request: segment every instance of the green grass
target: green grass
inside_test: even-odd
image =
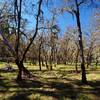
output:
[[[17,75],[15,74],[18,72],[6,72],[0,71],[0,73],[2,77],[0,77],[0,100],[99,100],[100,96],[100,69],[95,70],[93,71],[88,69],[87,73],[88,85],[82,85],[81,82],[81,73],[76,74],[75,72],[70,72],[70,70],[75,70],[74,66],[63,65],[59,65],[56,67],[55,67],[53,71],[46,71],[46,70],[45,66],[42,71],[37,70],[40,68],[38,66],[34,66],[26,64],[25,65],[36,77],[37,75],[37,79],[27,80],[23,80],[22,82],[18,82],[15,80]],[[1,63],[3,64],[0,64],[0,68],[2,68],[6,66],[5,63]],[[15,64],[10,64],[14,67],[12,68],[17,68]]]

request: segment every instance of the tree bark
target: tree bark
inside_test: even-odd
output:
[[[45,60],[45,64],[48,71],[48,68],[49,70],[47,60]]]
[[[41,45],[40,43],[39,50],[39,68],[41,72]]]
[[[81,64],[82,78],[82,82],[83,84],[87,84],[86,74],[85,67],[84,55],[83,48],[82,35],[81,26],[80,17],[80,13],[79,8],[78,1],[76,0],[76,4],[77,10],[75,14],[76,16],[77,24],[79,35],[79,40],[80,52]]]
[[[48,60],[47,53],[44,53],[45,59],[45,65],[48,71],[49,68],[48,67]]]
[[[76,73],[78,73],[78,67],[77,66],[79,53],[79,48],[77,51],[75,64]]]
[[[92,56],[90,53],[87,57],[87,67],[88,69],[90,64],[91,66]]]
[[[96,63],[95,64],[97,69],[98,61],[98,55],[96,58]]]
[[[43,57],[41,60],[42,66],[45,66]]]
[[[53,70],[53,63],[52,65],[53,61],[53,47],[51,50],[50,61],[50,70]]]
[[[22,80],[22,67],[18,59],[15,60],[15,61],[18,68],[18,71],[17,80]]]
[[[23,76],[26,76],[30,78],[31,76],[30,72],[25,68],[23,62],[22,62],[17,59],[16,61],[15,61],[18,68],[18,72],[17,79],[19,81],[23,80]]]

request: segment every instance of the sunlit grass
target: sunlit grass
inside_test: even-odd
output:
[[[2,77],[0,77],[0,100],[99,100],[99,95],[100,89],[99,85],[100,81],[100,69],[94,70],[90,70],[90,72],[88,68],[87,76],[87,80],[88,78],[89,84],[87,85],[82,85],[81,82],[81,73],[69,72],[71,70],[75,70],[75,67],[70,65],[57,65],[54,69],[53,71],[47,71],[45,67],[44,67],[42,71],[39,71],[39,67],[37,66],[30,65],[27,63],[25,63],[25,65],[32,73],[38,77],[37,79],[33,80],[27,80],[19,83],[15,81],[17,74],[16,70],[15,72],[2,72],[0,73]],[[1,63],[0,66],[0,68],[2,68],[6,67],[6,65],[5,63]],[[16,65],[12,63],[11,66],[13,66],[13,68],[17,69]],[[79,69],[79,66],[78,67]]]

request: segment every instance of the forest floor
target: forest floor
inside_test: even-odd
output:
[[[17,82],[16,79],[17,74],[16,73],[17,71],[16,66],[14,65],[12,65],[16,70],[11,72],[8,72],[0,70],[0,100],[100,100],[100,66],[98,66],[98,68],[96,70],[90,69],[87,70],[87,77],[88,83],[87,85],[83,85],[81,82],[81,73],[77,73],[74,71],[72,70],[75,70],[74,66],[63,65],[59,65],[55,67],[53,71],[49,71],[45,70],[45,68],[41,71],[37,70],[39,69],[38,66],[31,66],[25,65],[29,67],[28,68],[37,78],[30,80],[24,80],[20,82]],[[0,69],[4,68],[5,67],[5,63],[1,64],[0,65]]]

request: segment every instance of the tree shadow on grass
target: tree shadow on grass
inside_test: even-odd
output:
[[[24,80],[20,81],[16,81],[16,82],[20,88],[39,88],[43,86],[43,83],[39,81],[35,80],[29,81]]]
[[[29,100],[28,96],[30,96],[32,94],[40,94],[44,96],[48,96],[52,97],[57,100],[63,100],[63,96],[64,98],[68,98],[72,100],[77,100],[78,96],[79,98],[80,93],[85,93],[87,94],[92,91],[93,93],[94,94],[99,97],[100,90],[99,85],[100,87],[100,81],[98,81],[92,82],[92,81],[87,84],[92,87],[94,88],[92,90],[87,88],[85,91],[80,87],[83,85],[80,80],[73,80],[69,78],[63,78],[59,80],[65,80],[65,83],[63,82],[56,81],[56,78],[48,78],[47,81],[43,82],[40,80],[28,80],[18,81],[12,80],[16,83],[14,86],[13,82],[11,82],[12,84],[9,85],[9,80],[5,79],[2,78],[1,80],[0,78],[0,85],[6,88],[7,90],[4,92],[11,93],[16,93],[8,98],[10,100]],[[77,85],[78,87],[79,88],[75,88],[74,85]],[[14,90],[9,90],[10,88],[14,88]],[[88,97],[86,100],[90,100]],[[5,80],[7,81],[5,83],[4,79]],[[48,81],[51,80],[53,81]]]
[[[21,93],[17,93],[17,94],[12,96],[12,97],[9,98],[9,100],[30,100],[28,97],[28,95],[31,93],[25,93],[27,92],[23,93],[25,92]]]
[[[53,96],[58,98],[58,95],[50,91],[38,90],[29,90],[26,92],[27,91],[20,92],[16,92],[16,94],[10,97],[9,96],[9,100],[31,100],[27,97],[30,96],[32,93],[32,95],[35,94],[33,95],[37,94],[41,94],[46,96],[50,96],[55,95]],[[36,100],[34,98],[36,97],[33,97],[32,100]],[[14,92],[14,91],[13,90],[13,92]],[[39,98],[39,100],[40,100],[40,99]]]
[[[77,85],[80,91],[84,92],[85,93],[89,93],[89,92],[100,98],[100,80],[91,81],[87,81],[89,82],[85,85],[86,84],[81,84],[83,83],[79,80],[75,80],[67,79],[68,80],[73,84]],[[83,88],[85,87],[92,87],[90,88]]]
[[[0,92],[5,88],[7,88],[7,86],[6,82],[5,82],[7,79],[1,76],[0,79]],[[4,81],[4,80],[5,80],[5,81]]]
[[[43,85],[48,85],[48,88],[39,89],[39,87],[36,89],[30,89],[26,88],[28,89],[24,91],[12,91],[17,93],[15,94],[17,95],[14,95],[8,99],[12,100],[28,100],[28,96],[32,94],[40,94],[46,96],[50,96],[57,100],[64,100],[60,98],[65,97],[72,99],[70,100],[76,100],[77,96],[79,91],[74,90],[73,86],[69,84],[58,82],[53,82],[51,83],[47,83]],[[33,86],[32,86],[33,88],[35,87]],[[56,90],[51,90],[54,89]],[[22,97],[23,96],[25,97]]]
[[[9,80],[5,79],[2,78],[0,81],[0,85],[4,87],[5,88],[4,90],[6,91],[1,91],[3,90],[2,88],[0,92],[4,92],[9,94],[10,93],[16,93],[8,98],[10,100],[29,100],[28,96],[32,94],[40,94],[46,96],[50,96],[58,100],[59,100],[63,97],[65,97],[69,98],[73,100],[75,100],[76,96],[77,98],[78,91],[75,90],[71,84],[67,84],[62,82],[43,82],[36,80],[29,81],[25,80],[17,82],[14,79],[12,82],[10,79],[11,84],[9,84]],[[13,82],[15,81],[16,84],[14,86]],[[15,90],[11,90],[12,87]],[[56,79],[52,80],[55,81],[55,80]],[[46,86],[48,87],[45,87]]]
[[[60,99],[62,97],[66,97],[71,99],[74,100],[76,99],[79,91],[74,88],[72,84],[60,82],[52,82],[47,84],[52,88],[56,89],[57,90],[57,94],[58,94],[56,97],[55,93],[51,95],[57,98],[58,99]]]
[[[93,93],[99,97],[100,97],[100,81],[89,81],[88,84],[89,86],[93,87],[93,88],[95,92]]]

